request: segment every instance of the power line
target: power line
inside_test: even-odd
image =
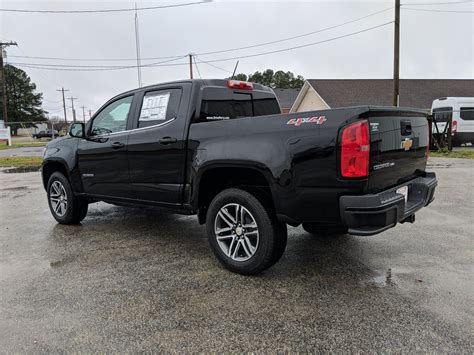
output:
[[[10,64],[28,68],[45,69],[55,70],[70,71],[101,71],[116,70],[137,68],[137,65],[117,66],[91,65],[78,65],[56,64],[31,63],[15,62],[11,62]],[[186,65],[186,63],[164,64],[175,61],[183,58],[187,56],[184,56],[179,58],[153,63],[144,64],[140,64],[140,68],[148,67],[167,66]]]
[[[212,64],[206,61],[199,58],[200,57],[195,56],[195,60],[196,59],[200,62],[208,65],[212,67],[228,73],[232,74],[232,72],[215,65]]]
[[[427,12],[446,13],[474,13],[474,11],[455,10],[444,10],[428,9],[424,9],[412,8],[402,7],[403,10],[418,11]]]
[[[393,9],[393,7],[390,7],[358,18],[335,25],[327,27],[317,30],[299,35],[289,37],[277,40],[267,42],[263,42],[258,44],[247,46],[228,49],[208,52],[198,53],[195,55],[208,55],[228,52],[258,47],[287,41],[304,37],[323,32],[349,24],[360,21],[362,20]]]
[[[310,32],[281,39],[270,41],[247,46],[231,48],[220,50],[198,53],[195,55],[207,55],[223,53],[259,47],[272,44],[284,42],[305,37],[340,27],[363,20],[364,19],[368,18],[393,9],[393,6],[361,17],[338,24],[316,30]],[[136,61],[136,58],[127,58],[97,59],[87,58],[81,59],[53,57],[20,56],[10,56],[12,57],[23,58],[52,60],[77,61]],[[187,55],[175,56],[154,57],[144,58],[139,58],[143,61],[146,60],[169,59],[179,59]],[[44,65],[38,63],[34,65]]]
[[[424,3],[403,3],[402,6],[417,6],[436,5],[449,5],[456,4],[473,3],[474,1],[472,0],[464,0],[466,1],[462,1],[444,2]]]
[[[196,67],[198,74],[201,80],[202,78],[202,77],[199,69],[197,64],[195,56],[192,56],[192,57],[194,61],[194,63]]]
[[[98,61],[96,62],[105,61],[136,61],[136,58],[112,58],[108,59],[104,58],[95,58],[97,59],[89,58],[71,58],[55,57],[33,56],[29,56],[9,55],[9,57],[21,58],[32,59],[51,60],[68,61],[93,61],[91,62]],[[168,59],[178,59],[183,56],[164,56],[162,57],[151,57],[145,58],[141,57],[140,60],[143,61],[147,60]]]
[[[63,100],[54,101],[42,98],[42,101],[44,101],[54,104],[63,102],[61,101]]]
[[[139,11],[150,10],[179,7],[194,5],[198,5],[208,3],[213,1],[211,0],[203,0],[198,2],[191,2],[179,4],[175,4],[155,6],[136,8],[107,9],[97,10],[39,10],[17,9],[10,9],[0,8],[0,12],[30,13],[67,14],[73,14],[96,13],[101,13],[122,12]]]
[[[61,106],[59,107],[54,108],[42,107],[42,108],[48,111],[58,111],[63,109],[63,107]]]
[[[320,41],[305,44],[281,49],[246,55],[242,55],[228,58],[221,59],[207,60],[207,64],[211,63],[227,61],[255,57],[264,55],[273,54],[316,45],[333,41],[377,29],[378,28],[386,26],[394,22],[390,21],[385,23],[354,32]],[[110,70],[125,69],[136,68],[136,66],[131,66],[115,68],[108,68],[96,69],[86,68],[82,69],[72,68],[62,68],[47,66],[40,64],[33,64],[15,63],[20,66],[48,70],[71,71],[99,71]],[[173,66],[190,65],[187,63],[176,63],[172,64],[147,64],[141,66],[143,67],[168,66]]]
[[[255,57],[265,55],[278,53],[316,45],[329,42],[340,39],[352,36],[379,28],[393,23],[395,21],[390,21],[385,23],[358,31],[343,35],[324,40],[291,47],[282,49],[269,51],[255,54],[243,55],[229,58],[210,60],[206,63],[214,62],[219,62],[228,61],[247,58]]]
[[[182,56],[177,58],[153,63],[134,65],[91,65],[69,64],[57,64],[39,63],[17,62],[12,62],[9,64],[24,65],[32,65],[48,67],[55,67],[76,68],[85,68],[104,69],[102,68],[109,69],[124,69],[142,67],[150,66],[154,66],[160,64],[172,62],[185,57],[186,56]]]

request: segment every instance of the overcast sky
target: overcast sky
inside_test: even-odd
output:
[[[360,1],[237,1],[218,0],[205,4],[138,12],[142,58],[174,56],[248,46],[299,35],[352,20],[394,6],[394,0]],[[53,14],[0,12],[0,39],[17,41],[18,47],[8,47],[8,62],[71,65],[134,65],[135,61],[68,61],[19,58],[14,56],[38,56],[82,59],[93,58],[111,59],[135,57],[134,13]],[[410,8],[432,10],[471,11],[460,13],[402,10],[401,19],[401,55],[400,74],[402,78],[474,78],[474,6],[472,2],[446,5],[417,5]],[[391,78],[393,69],[393,23],[373,30],[337,40],[285,52],[240,59],[238,72],[250,73],[268,68],[293,72],[312,79],[325,78]],[[77,72],[24,68],[44,95],[44,107],[53,113],[62,115],[59,89],[63,86],[70,90],[67,94],[78,98],[75,109],[83,105],[96,111],[109,97],[138,86],[137,69]],[[393,20],[393,9],[363,20],[320,33],[284,42],[249,49],[197,57],[203,61],[230,58],[302,45],[329,39],[383,24]],[[134,7],[134,2],[122,1],[17,1],[0,1],[1,8],[63,10],[105,9]],[[145,85],[189,77],[189,68],[185,65],[142,68],[142,80]],[[211,63],[225,70],[198,62],[199,71],[206,79],[227,77],[234,67],[236,60]],[[138,1],[138,7],[198,1],[194,0],[158,0],[154,1]],[[402,0],[402,4],[416,3],[455,2],[460,0]],[[168,64],[186,63],[186,59],[179,59]],[[153,63],[163,60],[144,60],[143,64]]]

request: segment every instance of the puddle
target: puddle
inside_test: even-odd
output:
[[[12,191],[25,190],[29,188],[25,186],[19,186],[17,187],[11,187],[0,189],[3,191]]]
[[[427,168],[449,168],[453,165],[451,164],[438,164],[428,163],[427,166]]]
[[[418,278],[414,273],[414,270],[409,268],[396,266],[386,269],[378,270],[374,270],[375,276],[364,281],[363,282],[367,284],[371,284],[379,287],[396,286],[401,286],[401,281],[408,282],[422,283],[424,281]]]
[[[36,172],[40,171],[40,168],[36,167],[23,167],[19,168],[8,168],[0,170],[1,172],[6,173],[21,173]]]
[[[390,267],[384,274],[376,276],[371,280],[373,284],[374,284],[380,287],[391,286],[396,285],[393,279],[392,270]]]
[[[63,258],[63,259],[51,261],[50,263],[50,267],[54,268],[56,267],[60,267],[66,265],[66,264],[74,262],[77,258],[76,256],[67,256]]]

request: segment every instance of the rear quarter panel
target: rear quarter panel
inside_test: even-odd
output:
[[[191,204],[196,204],[196,188],[200,182],[200,178],[205,171],[214,167],[249,167],[261,171],[269,183],[277,213],[296,221],[327,221],[335,222],[339,220],[338,199],[341,194],[358,193],[365,187],[365,181],[345,181],[338,178],[337,139],[340,127],[358,118],[367,110],[366,106],[357,108],[325,110],[293,114],[243,118],[230,120],[191,124],[189,136],[188,155],[190,160],[187,183],[194,188]],[[317,121],[312,117],[325,119]]]

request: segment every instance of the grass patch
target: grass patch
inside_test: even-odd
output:
[[[44,160],[40,157],[0,157],[0,167],[13,167],[15,168],[32,170],[41,168],[42,160]]]
[[[438,157],[455,158],[474,159],[474,149],[466,149],[464,150],[457,150],[449,152],[448,150],[431,151],[430,153],[430,157]]]
[[[8,146],[5,144],[0,145],[0,150],[4,150],[9,149],[27,147],[41,147],[45,146],[48,142],[44,141],[45,142],[30,142],[14,143],[10,146]]]

